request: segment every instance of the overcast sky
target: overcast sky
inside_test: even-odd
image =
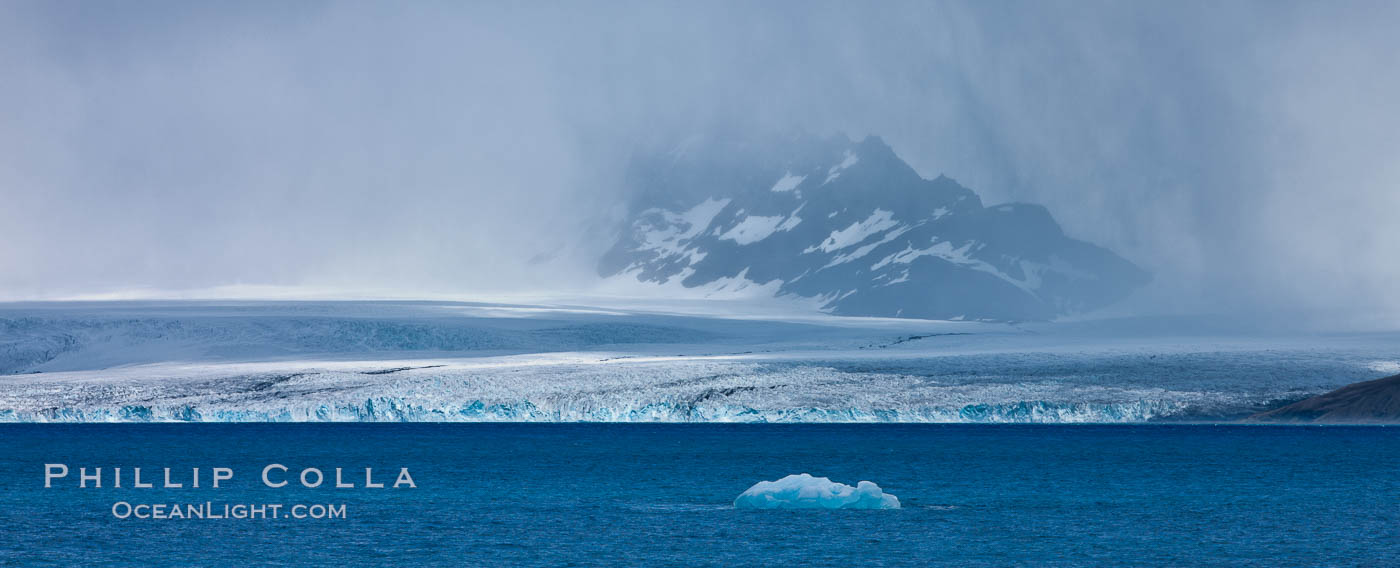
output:
[[[504,291],[588,289],[620,197],[615,179],[636,139],[724,122],[771,128],[881,136],[926,177],[949,174],[989,202],[1043,202],[1071,235],[1109,247],[1155,273],[1155,283],[1133,301],[1138,310],[1165,312],[1355,309],[1400,313],[1400,4],[1394,2],[1075,2],[801,2],[387,3],[0,2],[0,299],[47,298],[138,289],[187,290],[238,284],[471,295]]]

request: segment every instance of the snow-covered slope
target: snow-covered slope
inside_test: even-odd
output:
[[[937,319],[1042,320],[1098,308],[1121,298],[1149,279],[1145,272],[1105,249],[1067,237],[1043,206],[1017,203],[985,207],[975,193],[946,177],[924,180],[876,136],[856,143],[840,136],[827,139],[799,136],[776,141],[723,143],[698,139],[669,152],[635,158],[628,180],[637,197],[620,238],[599,264],[601,274],[661,283],[677,280],[687,287],[730,285],[736,280],[769,286],[779,294],[816,298],[834,314]]]

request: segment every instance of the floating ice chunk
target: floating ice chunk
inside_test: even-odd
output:
[[[827,477],[815,477],[804,473],[799,475],[789,475],[777,481],[762,481],[755,484],[735,499],[734,504],[735,508],[762,509],[899,509],[900,503],[896,496],[884,493],[876,483],[861,480],[855,487],[845,484],[833,482]]]

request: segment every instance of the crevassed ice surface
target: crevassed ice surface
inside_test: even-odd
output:
[[[1400,363],[1396,333],[1311,334],[1245,333],[1202,326],[1174,336],[1143,332],[1132,322],[1021,325],[827,317],[702,317],[595,308],[449,303],[320,302],[162,303],[0,304],[0,421],[565,421],[758,422],[1115,422],[1230,420],[1358,381],[1391,374]]]
[[[734,507],[745,509],[900,509],[900,503],[897,497],[883,492],[877,484],[869,481],[859,481],[855,487],[835,482],[825,477],[817,477],[804,473],[796,475],[788,475],[776,481],[760,481],[745,491],[734,500]]]

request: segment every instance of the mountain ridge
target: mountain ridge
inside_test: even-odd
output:
[[[826,138],[796,136],[777,142],[691,142],[663,152],[637,155],[625,181],[636,197],[616,243],[599,261],[599,274],[665,284],[675,278],[688,289],[739,279],[758,285],[777,285],[777,294],[819,299],[823,309],[839,315],[996,320],[1043,320],[1097,308],[1117,300],[1148,280],[1147,273],[1103,248],[1067,237],[1045,207],[1016,202],[986,207],[976,193],[945,175],[924,179],[876,135],[856,142],[840,135]]]

